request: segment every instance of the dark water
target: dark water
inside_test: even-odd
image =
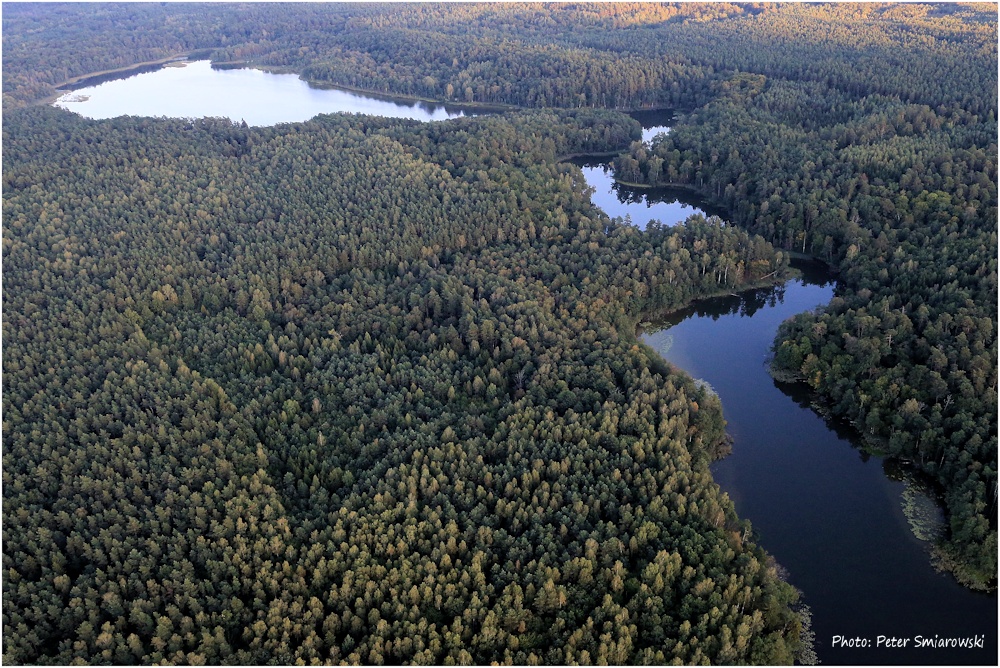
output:
[[[829,301],[834,287],[821,275],[813,272],[782,287],[712,300],[674,316],[668,329],[643,337],[669,361],[711,384],[722,398],[729,431],[735,438],[733,454],[713,467],[715,478],[734,500],[740,516],[751,520],[763,546],[790,571],[790,581],[802,590],[812,610],[819,658],[826,664],[997,664],[997,598],[972,593],[931,569],[925,543],[914,536],[901,505],[903,494],[924,499],[906,472],[860,452],[851,440],[851,429],[825,422],[808,406],[808,397],[799,387],[777,383],[766,373],[765,361],[778,324],[787,317]],[[344,111],[431,121],[483,111],[382,98],[311,86],[294,75],[276,75],[248,69],[212,69],[204,61],[102,82],[67,93],[56,104],[95,119],[127,114],[184,117],[220,116],[259,125],[306,120],[318,114]],[[592,200],[612,217],[629,215],[643,229],[651,218],[673,225],[694,213],[723,214],[684,191],[634,189],[614,184],[604,163],[579,161],[589,182],[596,190]],[[966,637],[984,633],[986,649],[914,649],[915,636]],[[635,112],[644,127],[644,142],[669,129],[670,112]],[[831,647],[834,635],[867,640],[873,647],[849,649]],[[874,648],[879,636],[908,638],[908,649]]]
[[[662,133],[669,133],[671,124],[676,116],[672,110],[667,110],[657,109],[655,110],[641,110],[630,112],[629,115],[633,118],[639,121],[643,128],[642,137],[643,141],[649,143],[658,135]]]
[[[588,184],[596,190],[591,197],[592,202],[611,217],[628,218],[633,225],[644,230],[651,220],[656,220],[665,225],[675,225],[693,214],[716,215],[725,218],[727,212],[712,205],[689,190],[669,187],[649,188],[638,188],[615,182],[611,167],[611,159],[606,157],[580,157],[569,161],[581,168]],[[662,133],[669,133],[674,112],[667,110],[633,111],[629,114],[643,125],[643,141],[648,143]]]
[[[982,664],[997,665],[997,596],[973,593],[931,566],[927,541],[916,536],[903,506],[921,509],[926,516],[940,520],[941,510],[918,477],[899,464],[861,452],[851,426],[823,419],[810,405],[810,396],[803,386],[774,381],[765,368],[778,326],[785,319],[829,302],[836,286],[819,265],[802,264],[803,279],[789,280],[785,285],[706,301],[672,316],[661,331],[646,334],[641,338],[672,364],[709,383],[721,398],[728,431],[735,439],[731,455],[712,466],[715,479],[735,503],[739,517],[751,520],[760,544],[789,571],[789,581],[803,592],[803,600],[812,609],[817,655],[824,664]],[[597,191],[591,199],[613,217],[629,215],[642,228],[652,216],[673,224],[694,212],[722,215],[683,190],[670,193],[671,204],[663,208],[663,193],[615,186],[605,163],[594,161],[584,166],[585,178]],[[978,638],[982,639],[983,649],[917,647],[918,638]],[[833,646],[837,636],[867,647]],[[638,118],[645,125],[666,125],[657,119]],[[934,527],[923,526],[918,533],[930,539]]]
[[[169,66],[148,66],[141,72],[124,78],[113,73],[62,95],[54,104],[90,118],[101,119],[125,115],[178,117],[182,118],[225,117],[235,121],[245,120],[249,125],[266,126],[279,123],[304,121],[322,113],[348,112],[427,121],[443,120],[471,114],[474,110],[457,105],[445,105],[360,94],[333,88],[315,88],[294,74],[274,74],[247,68],[213,68],[207,60],[175,63]],[[478,107],[474,113],[484,113]]]
[[[712,206],[687,190],[671,188],[634,188],[614,181],[609,161],[605,159],[589,158],[577,158],[570,161],[581,167],[588,184],[596,190],[591,197],[592,202],[611,217],[629,218],[632,224],[644,230],[651,220],[656,220],[665,225],[674,225],[695,214],[725,216],[725,212]]]
[[[766,371],[766,360],[778,325],[787,318],[829,301],[834,286],[814,270],[800,280],[792,280],[782,287],[705,301],[668,319],[668,328],[642,337],[670,362],[710,384],[721,397],[728,430],[735,440],[732,454],[712,467],[715,479],[734,501],[739,515],[751,521],[760,543],[790,572],[789,581],[804,592],[804,601],[812,608],[817,656],[826,664],[997,664],[997,597],[973,593],[932,568],[927,549],[929,544],[915,537],[903,509],[904,493],[935,508],[912,477],[895,464],[860,452],[849,427],[827,422],[810,407],[808,394],[799,386],[775,382]],[[915,648],[916,637],[960,638],[984,635],[984,649]],[[867,639],[871,647],[852,649],[832,646],[835,636]],[[876,647],[879,636],[909,639],[906,648]]]

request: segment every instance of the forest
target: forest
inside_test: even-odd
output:
[[[3,16],[3,659],[10,663],[764,663],[789,663],[810,657],[797,596],[707,468],[729,448],[719,400],[636,342],[636,323],[703,297],[785,278],[790,254],[819,256],[839,272],[841,289],[829,305],[785,323],[775,343],[774,374],[807,382],[834,414],[850,419],[876,450],[914,461],[944,489],[951,529],[937,557],[970,587],[995,588],[997,561],[997,62],[995,5],[695,4],[531,5],[6,4]],[[192,52],[356,88],[432,99],[519,106],[503,114],[431,124],[342,114],[260,129],[227,121],[132,118],[92,121],[42,104],[68,79]],[[634,228],[592,207],[579,171],[561,156],[613,151],[622,181],[691,186],[729,212],[732,224],[697,216],[676,227]],[[672,133],[644,147],[637,123],[614,109],[681,109]]]
[[[11,116],[5,126],[6,309],[5,469],[5,656],[12,662],[255,663],[344,660],[352,663],[789,662],[799,643],[794,589],[780,580],[708,473],[708,464],[727,444],[718,400],[635,345],[634,328],[641,313],[679,306],[702,294],[749,285],[786,266],[784,257],[761,239],[710,219],[644,233],[599,217],[582,193],[584,182],[557,154],[619,147],[639,130],[631,118],[608,112],[535,112],[441,124],[332,116],[278,128],[250,129],[224,121],[124,119],[95,123],[52,108],[36,107]],[[373,193],[366,205],[356,203],[357,190]]]
[[[638,142],[615,160],[615,175],[628,183],[689,185],[727,208],[734,222],[786,249],[819,257],[838,269],[842,290],[821,312],[804,314],[782,327],[775,345],[774,367],[778,377],[805,381],[817,391],[833,414],[852,421],[874,450],[913,462],[943,486],[952,534],[936,556],[965,583],[978,589],[995,587],[997,548],[997,142],[996,95],[980,97],[974,104],[961,79],[942,91],[940,74],[930,67],[905,96],[889,88],[860,97],[836,82],[776,80],[762,74],[740,73],[724,83],[717,98],[689,115],[649,149]],[[996,90],[995,65],[978,74]],[[970,60],[963,69],[974,72],[977,60]]]

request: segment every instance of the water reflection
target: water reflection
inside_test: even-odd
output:
[[[727,218],[727,213],[722,209],[711,205],[689,190],[665,187],[655,188],[638,188],[619,183],[614,180],[611,164],[608,159],[581,157],[569,161],[581,168],[586,182],[595,190],[591,197],[592,202],[612,218],[626,219],[643,230],[652,219],[668,226],[676,225],[693,214],[712,215]]]
[[[762,308],[773,308],[777,305],[784,303],[786,286],[782,284],[776,286],[746,291],[726,297],[717,298],[713,303],[699,302],[692,306],[674,313],[669,319],[662,324],[666,326],[679,322],[689,317],[707,318],[714,321],[726,316],[751,317]]]
[[[656,328],[665,329],[691,318],[703,318],[715,321],[727,316],[750,318],[762,309],[773,309],[785,303],[785,298],[791,282],[777,285],[743,291],[729,295],[699,301],[686,308],[674,312],[655,324]],[[801,284],[823,290],[822,294],[834,287],[835,281],[820,263],[806,260],[793,260],[791,266],[799,273]],[[647,327],[647,331],[652,331],[653,327]]]
[[[472,114],[474,110],[458,105],[442,105],[412,100],[403,100],[352,92],[331,87],[314,87],[294,74],[275,74],[248,68],[217,68],[206,60],[142,67],[122,79],[122,73],[103,75],[82,81],[53,104],[93,119],[102,119],[125,115],[183,118],[222,117],[236,121],[245,120],[249,125],[266,126],[286,122],[304,121],[322,113],[348,112],[425,121],[443,120]],[[483,113],[490,110],[477,108],[474,113]]]
[[[653,109],[649,110],[636,110],[628,114],[642,125],[643,141],[648,143],[652,141],[657,135],[670,132],[670,124],[675,120],[675,111],[667,109]]]
[[[777,326],[787,318],[830,301],[834,286],[830,276],[822,277],[819,264],[795,266],[804,272],[781,289],[753,290],[743,294],[707,300],[666,320],[667,329],[643,334],[641,339],[672,364],[711,384],[721,398],[728,431],[734,438],[731,455],[712,464],[713,478],[732,499],[741,518],[750,520],[761,545],[789,570],[789,581],[804,592],[804,600],[812,608],[818,658],[828,664],[941,664],[996,663],[997,596],[973,593],[934,569],[927,549],[945,527],[935,491],[905,462],[893,462],[863,451],[855,430],[844,421],[819,415],[806,385],[777,382],[766,371]],[[832,636],[875,638],[878,634],[904,638],[919,636],[959,637],[985,633],[984,650],[898,648],[847,649],[833,646]]]

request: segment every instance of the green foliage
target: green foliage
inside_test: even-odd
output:
[[[184,121],[129,119],[93,122],[50,108],[10,110],[51,94],[64,79],[185,53],[296,71],[324,82],[437,99],[541,107],[669,107],[692,110],[650,148],[635,143],[616,167],[630,181],[684,183],[728,207],[737,223],[788,250],[817,254],[840,268],[842,291],[826,308],[785,325],[776,349],[776,364],[808,382],[891,453],[908,457],[944,484],[951,530],[940,554],[968,581],[988,584],[996,571],[996,15],[977,6],[911,5],[182,5],[5,5],[4,9],[4,579],[5,662],[228,663],[785,663],[803,648],[793,591],[752,543],[707,469],[726,442],[717,397],[651,359],[631,335],[637,322],[705,295],[775,279],[788,262],[763,239],[712,219],[640,232],[591,208],[579,170],[555,160],[569,153],[620,150],[639,137],[636,123],[611,112],[531,112],[430,124],[339,115],[275,128],[244,128],[222,120]]]
[[[914,461],[943,485],[952,527],[946,543],[952,563],[965,563],[963,579],[989,589],[996,585],[997,379],[997,132],[995,95],[980,96],[972,90],[996,90],[996,21],[980,23],[972,9],[939,20],[922,12],[910,18],[923,35],[950,34],[949,46],[938,49],[900,37],[897,24],[877,22],[852,39],[844,32],[836,9],[789,11],[780,24],[791,30],[821,24],[834,30],[834,38],[878,53],[899,38],[908,62],[926,71],[912,72],[909,65],[882,69],[869,80],[864,66],[823,78],[820,71],[791,74],[783,64],[757,60],[759,51],[747,56],[762,75],[734,74],[720,85],[720,97],[676,122],[672,133],[648,147],[636,142],[614,162],[617,177],[652,184],[685,183],[729,208],[735,222],[790,251],[814,254],[840,270],[840,291],[827,307],[783,323],[773,349],[776,378],[805,381],[823,397],[833,414],[850,419],[880,452]],[[938,76],[965,49],[967,56],[957,77]],[[759,29],[778,30],[775,18]],[[857,11],[880,15],[874,5]],[[993,35],[992,44],[983,46],[983,35]]]
[[[760,238],[700,216],[679,227],[639,230],[608,219],[590,205],[579,169],[556,161],[561,153],[607,150],[627,144],[637,129],[630,118],[610,112],[534,112],[429,124],[337,115],[275,128],[247,128],[224,121],[121,119],[93,122],[51,107],[9,113],[4,126],[4,343],[4,649],[7,662],[351,663],[633,662],[788,660],[797,640],[792,591],[749,541],[707,468],[725,437],[718,398],[684,376],[656,369],[634,337],[635,323],[646,313],[680,306],[702,294],[739,288],[783,269],[786,261]]]

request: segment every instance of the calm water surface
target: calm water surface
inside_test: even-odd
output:
[[[595,190],[591,197],[593,203],[613,218],[628,218],[633,225],[644,230],[651,220],[656,220],[665,225],[675,225],[694,214],[725,216],[725,211],[713,206],[689,190],[669,187],[647,188],[638,188],[614,182],[610,158],[581,157],[569,161],[580,167],[588,184]],[[630,115],[643,125],[642,138],[648,145],[657,135],[669,133],[673,112],[665,110],[634,111]]]
[[[662,133],[669,133],[670,129],[670,125],[673,121],[675,116],[674,112],[670,110],[640,110],[629,113],[631,117],[639,121],[642,126],[642,137],[643,141],[649,143],[658,135]]]
[[[777,383],[766,372],[765,361],[778,324],[786,318],[829,301],[834,285],[813,271],[780,287],[707,301],[674,316],[663,330],[642,337],[670,362],[709,382],[722,398],[728,429],[735,439],[733,454],[713,466],[715,478],[734,500],[740,516],[751,520],[763,546],[789,570],[791,583],[800,588],[813,611],[819,658],[827,664],[997,664],[997,597],[972,593],[931,568],[924,543],[912,534],[899,501],[910,482],[877,457],[866,457],[851,440],[851,430],[824,421],[808,406],[808,397],[799,387]],[[130,115],[185,117],[219,116],[258,126],[306,120],[318,114],[342,111],[433,121],[483,111],[396,100],[312,87],[294,75],[277,75],[250,69],[212,69],[206,60],[79,88],[54,103],[93,119]],[[594,193],[592,200],[612,217],[629,215],[634,225],[644,228],[652,218],[673,225],[694,213],[722,214],[685,191],[635,189],[615,184],[606,163],[578,160]],[[926,649],[900,649],[834,649],[833,635],[866,638],[874,645],[878,636],[962,637],[985,633],[984,650]],[[636,112],[646,142],[669,129],[670,113]]]
[[[611,217],[629,218],[632,224],[643,230],[654,219],[665,225],[674,225],[695,214],[723,216],[725,212],[712,206],[689,191],[671,188],[635,188],[615,182],[608,160],[589,158],[579,158],[571,161],[581,167],[588,184],[596,190],[591,197],[592,202],[603,210]]]
[[[904,494],[939,512],[916,476],[897,464],[861,452],[851,427],[821,418],[810,405],[810,396],[802,386],[775,382],[765,368],[778,326],[787,318],[830,302],[836,285],[816,265],[802,265],[803,276],[781,286],[706,301],[672,316],[660,331],[644,334],[642,339],[674,365],[709,383],[721,398],[728,431],[735,439],[732,455],[712,465],[714,478],[733,500],[741,518],[750,519],[763,547],[789,571],[789,581],[803,592],[803,599],[812,609],[817,655],[826,665],[859,664],[997,664],[997,596],[974,593],[932,568],[927,542],[917,539],[903,510]],[[591,200],[613,217],[630,215],[632,222],[643,228],[652,217],[673,225],[692,213],[723,214],[683,191],[636,190],[614,184],[607,163],[578,161],[595,192]],[[982,635],[984,649],[916,648],[914,638],[960,638]],[[852,649],[833,646],[834,636],[866,639],[872,647]],[[876,647],[879,636],[910,639],[907,648]],[[656,122],[639,117],[646,126]]]
[[[349,112],[428,121],[444,120],[465,115],[470,112],[462,107],[373,97],[337,89],[313,87],[294,74],[274,74],[254,69],[215,69],[205,60],[179,63],[159,69],[74,90],[61,96],[54,104],[93,119],[103,119],[125,115],[178,117],[182,118],[225,117],[235,121],[245,120],[249,125],[267,126],[279,123],[304,121],[322,113]]]
[[[997,597],[973,593],[932,568],[927,551],[928,544],[915,537],[903,512],[902,499],[908,485],[915,492],[913,479],[882,459],[861,453],[848,426],[828,423],[810,407],[808,394],[799,386],[775,382],[766,371],[766,362],[777,327],[784,319],[830,301],[834,287],[815,272],[803,280],[791,280],[783,287],[710,300],[674,315],[661,331],[644,335],[643,339],[671,363],[708,382],[721,397],[729,432],[735,438],[732,455],[712,465],[714,478],[733,499],[740,517],[751,520],[760,542],[789,572],[789,581],[804,592],[804,601],[812,608],[817,654],[825,664],[994,664],[997,658]],[[915,649],[912,639],[908,649],[848,649],[832,647],[833,636],[868,638],[874,646],[879,635],[904,638],[985,634],[984,650]]]

